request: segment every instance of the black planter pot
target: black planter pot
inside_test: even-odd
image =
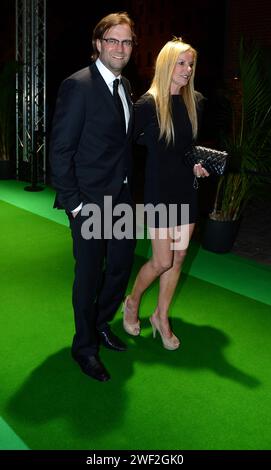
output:
[[[14,166],[11,160],[0,160],[0,179],[10,179],[14,177]]]
[[[202,247],[207,250],[217,253],[226,253],[230,251],[233,245],[236,238],[240,223],[240,220],[235,221],[219,221],[207,219],[203,234],[202,241]]]

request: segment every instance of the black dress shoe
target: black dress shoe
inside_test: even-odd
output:
[[[102,343],[106,348],[118,351],[125,351],[127,350],[127,346],[113,333],[109,327],[107,327],[107,328],[101,331],[99,331],[100,338]]]
[[[81,368],[82,371],[87,375],[93,378],[102,382],[108,381],[110,378],[108,371],[107,371],[97,355],[87,356],[73,355],[73,357],[77,363],[78,363]]]

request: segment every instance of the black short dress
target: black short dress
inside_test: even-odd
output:
[[[181,96],[177,95],[172,95],[172,113],[175,136],[175,142],[167,145],[165,138],[159,139],[159,128],[154,99],[151,95],[147,93],[138,100],[135,105],[135,137],[138,143],[147,146],[147,154],[145,174],[144,195],[144,204],[151,208],[150,204],[157,208],[157,204],[163,204],[163,209],[161,215],[167,207],[167,214],[171,213],[171,217],[167,216],[166,221],[164,215],[159,216],[159,210],[155,211],[155,218],[148,217],[147,222],[150,227],[170,227],[195,222],[197,217],[197,193],[193,186],[194,180],[193,170],[184,162],[184,155],[185,149],[191,145],[192,139],[192,127],[188,115],[186,107]]]

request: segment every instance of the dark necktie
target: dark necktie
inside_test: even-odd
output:
[[[115,103],[120,115],[125,131],[126,133],[126,126],[125,115],[123,106],[122,101],[120,97],[118,92],[118,88],[120,81],[119,79],[115,79],[113,83],[113,95]]]

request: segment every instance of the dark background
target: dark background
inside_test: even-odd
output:
[[[270,52],[271,42],[271,2],[267,0],[200,0],[182,2],[178,0],[128,0],[93,2],[89,0],[79,0],[68,2],[64,0],[47,0],[47,101],[50,121],[53,110],[58,86],[65,77],[90,63],[92,30],[98,21],[106,14],[117,11],[127,11],[135,21],[138,44],[125,71],[125,75],[131,80],[136,98],[148,88],[152,76],[155,57],[163,45],[175,35],[180,36],[198,50],[198,61],[196,77],[196,88],[210,100],[223,80],[232,78],[238,74],[238,47],[241,36],[254,39]],[[0,66],[15,57],[15,0],[1,0],[0,31]]]
[[[124,73],[132,82],[136,98],[147,89],[150,83],[155,57],[166,41],[171,39],[173,35],[182,36],[184,40],[192,44],[199,52],[199,57],[197,75],[197,86],[204,94],[208,94],[212,88],[223,75],[225,40],[225,0],[200,0],[192,2],[184,7],[180,1],[167,0],[166,21],[162,24],[164,3],[160,0],[131,1],[127,0],[117,1],[92,2],[88,0],[77,0],[71,3],[64,0],[47,0],[47,96],[49,117],[52,113],[58,87],[63,79],[77,70],[86,66],[90,62],[92,30],[99,20],[108,13],[118,11],[127,11],[135,21],[138,44]],[[1,50],[0,55],[0,62],[1,66],[15,56],[15,0],[1,0],[0,35]],[[145,16],[141,14],[142,4],[145,12]],[[149,65],[145,66],[148,59]]]
[[[64,0],[47,0],[47,101],[50,120],[53,111],[57,90],[61,81],[70,74],[90,63],[92,30],[98,21],[106,14],[117,11],[127,11],[135,21],[138,44],[125,71],[125,75],[131,80],[136,98],[148,88],[152,76],[155,57],[163,45],[175,35],[180,36],[198,50],[198,61],[196,77],[196,88],[210,99],[223,80],[232,78],[238,74],[238,47],[241,36],[254,39],[270,51],[271,43],[271,2],[267,0],[201,0],[181,2],[177,0],[128,0],[93,2],[89,0],[78,0],[71,2]],[[15,0],[1,0],[0,31],[0,66],[15,57]]]
[[[209,0],[193,2],[193,6],[186,6],[185,13],[180,1],[175,2],[168,0],[169,6],[167,13],[169,21],[164,24],[163,34],[159,34],[162,12],[160,12],[161,2],[148,0],[143,2],[119,1],[104,2],[99,5],[85,0],[77,0],[73,5],[61,0],[56,1],[48,0],[47,5],[47,30],[48,34],[47,51],[47,84],[48,98],[50,109],[53,104],[59,84],[65,77],[79,69],[84,67],[90,62],[92,30],[98,21],[108,13],[116,11],[128,11],[135,22],[138,43],[124,73],[132,82],[134,93],[136,98],[147,89],[150,83],[155,57],[166,41],[171,39],[173,35],[182,36],[184,40],[192,44],[199,52],[199,56],[196,87],[205,94],[209,93],[216,84],[223,76],[225,39],[225,1]],[[144,2],[145,16],[140,15],[138,8]],[[151,55],[151,63],[146,68],[147,54]],[[150,34],[148,29],[150,22],[154,23]],[[193,13],[196,8],[197,14]]]

